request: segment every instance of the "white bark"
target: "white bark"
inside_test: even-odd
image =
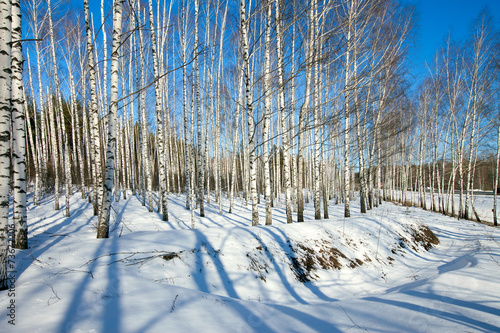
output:
[[[318,0],[314,2],[314,23],[310,28],[314,29],[315,39],[315,54],[314,59],[315,63],[314,78],[315,89],[314,90],[314,105],[313,124],[314,134],[313,157],[313,187],[314,197],[315,219],[321,219],[320,185],[320,146],[319,148],[321,127],[320,123],[321,101],[320,76],[321,69],[320,62],[320,58],[322,46],[320,35],[320,30],[318,22],[319,18],[318,7]]]
[[[33,196],[33,202],[35,206],[38,205],[39,192],[41,183],[42,173],[44,169],[43,165],[44,165],[43,157],[42,146],[40,138],[38,131],[37,103],[34,97],[35,93],[33,86],[30,58],[29,57],[29,53],[27,53],[28,73],[29,82],[32,99],[33,107],[33,114],[35,127],[33,135],[34,137],[32,145],[32,154],[34,158],[35,162],[34,164],[35,168],[35,186]],[[25,108],[25,112],[28,113],[27,101],[25,96],[24,100]],[[26,97],[26,90],[24,90],[24,94]],[[30,126],[28,126],[28,130],[31,130]],[[28,120],[29,122],[29,117],[26,117]],[[37,147],[39,151],[34,148]]]
[[[181,27],[181,46],[182,52],[181,56],[183,68],[182,67],[183,77],[183,98],[182,102],[183,108],[183,118],[184,152],[185,176],[186,209],[194,210],[191,204],[191,173],[190,154],[188,128],[188,116],[187,93],[187,30],[186,5],[184,0],[182,0],[181,17],[181,22],[179,22]]]
[[[146,191],[145,187],[147,187],[148,206],[149,212],[153,212],[152,185],[152,174],[150,162],[150,156],[148,152],[148,144],[149,136],[147,124],[146,109],[146,93],[145,89],[146,85],[146,77],[145,58],[142,28],[139,28],[139,47],[140,73],[140,86],[141,90],[140,95],[140,104],[141,133],[141,152],[143,168],[143,178],[142,182],[143,186],[143,191],[142,195],[143,205],[145,204]],[[142,27],[142,17],[139,4],[137,1],[138,25]]]
[[[350,126],[350,107],[351,90],[351,59],[350,59],[352,44],[352,31],[355,24],[354,17],[357,4],[357,0],[351,0],[349,3],[349,8],[347,26],[347,47],[345,55],[345,99],[344,114],[345,112],[344,121],[344,202],[345,206],[344,213],[344,217],[350,217],[350,192],[351,188],[350,183],[350,140],[349,136]]]
[[[265,225],[272,225],[271,194],[270,174],[269,165],[269,136],[271,112],[271,98],[270,79],[271,81],[270,64],[271,23],[272,11],[272,2],[268,0],[266,4],[267,9],[266,10],[267,13],[265,23],[265,49],[264,80],[264,118],[262,131],[263,139],[263,153],[262,157],[263,161],[264,177],[264,190],[266,205],[266,216]]]
[[[225,9],[220,33],[219,50],[219,65],[218,72],[217,89],[217,93],[218,99],[216,105],[216,129],[215,133],[216,137],[215,141],[216,141],[215,157],[216,163],[216,170],[215,174],[216,180],[216,199],[219,205],[219,214],[223,213],[222,212],[222,200],[221,196],[222,186],[221,184],[220,165],[220,109],[222,102],[222,97],[221,82],[223,79],[223,58],[224,36],[226,25],[229,1],[226,1],[226,5]],[[235,129],[236,134],[237,132],[238,124],[236,124]],[[231,186],[231,191],[234,199],[233,189]],[[233,144],[233,149],[236,149],[236,145]],[[226,181],[229,182],[229,177]],[[233,177],[236,175],[233,173]]]
[[[65,213],[66,217],[70,217],[69,199],[71,192],[70,186],[71,182],[71,167],[69,157],[68,143],[66,139],[66,132],[62,117],[63,105],[60,81],[58,73],[58,65],[55,50],[55,45],[53,24],[51,2],[50,0],[47,2],[48,9],[49,29],[50,45],[52,64],[53,68],[52,68],[54,80],[54,85],[56,97],[56,103],[55,116],[59,117],[58,126],[60,134],[58,144],[61,149],[61,154],[64,161],[63,168],[65,176],[65,203]]]
[[[46,163],[49,161],[47,145],[48,140],[47,131],[46,124],[47,126],[45,108],[43,96],[43,89],[39,83],[38,90],[39,95],[40,115],[40,120],[41,144],[38,146],[41,147],[41,168],[40,170],[42,175],[46,175]],[[41,20],[40,24],[33,24],[33,37],[36,41],[35,46],[37,69],[37,76],[38,82],[42,82],[41,75],[41,50],[40,48],[41,40],[40,32],[43,20]],[[30,19],[34,21],[38,21],[38,4],[36,0],[32,0],[32,14]],[[44,180],[40,179],[42,189],[44,185]],[[33,99],[35,99],[35,94],[32,87],[33,95]],[[29,53],[27,53],[28,57],[28,64],[29,62]],[[31,68],[30,73],[31,75]]]
[[[197,120],[197,132],[198,150],[197,148],[198,157],[197,161],[198,173],[197,198],[197,204],[200,210],[200,217],[205,217],[204,206],[204,174],[205,176],[204,167],[204,158],[202,146],[202,113],[200,97],[200,77],[199,60],[200,56],[199,35],[199,7],[198,0],[194,0],[195,19],[194,38],[195,38],[194,43],[194,76],[195,104]]]
[[[235,189],[237,182],[236,170],[237,160],[237,156],[236,152],[238,151],[237,142],[238,144],[239,132],[238,130],[239,126],[239,121],[241,112],[241,108],[243,99],[243,81],[244,75],[243,70],[239,70],[238,91],[238,102],[236,106],[235,122],[232,145],[234,152],[232,160],[231,184],[230,193],[230,200],[229,213],[232,213],[234,208],[234,195]]]
[[[10,137],[11,129],[11,105],[10,101],[11,95],[11,42],[12,38],[11,29],[11,23],[12,19],[11,12],[11,5],[10,1],[0,0],[0,47],[2,52],[0,52],[0,290],[6,290],[9,286],[7,278],[7,261],[9,253],[8,238],[14,230],[9,230],[8,220],[9,202],[9,194],[11,163]]]
[[[104,182],[101,214],[100,215],[97,233],[97,238],[108,238],[109,234],[109,221],[111,208],[111,204],[114,176],[116,141],[117,114],[118,110],[118,83],[119,77],[118,73],[119,61],[119,50],[121,43],[122,17],[122,4],[124,0],[115,0],[113,7],[113,36],[111,62],[110,91],[110,103],[108,117],[108,129],[106,157],[105,182]]]
[[[89,112],[91,117],[90,136],[92,143],[93,171],[93,199],[92,199],[94,210],[94,215],[98,216],[99,200],[99,192],[101,191],[102,183],[102,176],[100,148],[101,146],[99,132],[99,118],[97,101],[96,82],[93,39],[92,34],[88,0],[84,0],[85,22],[86,28],[88,64],[91,95],[90,108]]]
[[[299,112],[298,141],[298,165],[297,170],[298,174],[297,191],[297,222],[304,222],[304,218],[303,214],[304,210],[304,189],[306,186],[304,176],[304,142],[306,113],[309,107],[311,94],[312,71],[314,50],[314,36],[312,27],[309,31],[308,39],[305,44],[307,53],[306,62],[306,84],[304,96],[304,100]],[[314,21],[314,11],[312,5],[309,10],[309,21],[311,28]]]
[[[154,23],[153,9],[152,0],[149,0],[150,27],[151,31],[153,64],[154,77],[155,97],[156,131],[157,140],[159,179],[159,198],[161,207],[162,221],[168,221],[167,198],[166,193],[165,158],[165,154],[163,128],[163,118],[161,101],[160,80],[160,76],[158,66],[158,57],[157,53],[158,47]]]
[[[283,155],[284,180],[285,182],[285,204],[287,223],[292,223],[292,187],[290,173],[290,158],[289,129],[287,122],[287,116],[285,108],[285,79],[284,70],[285,72],[283,49],[280,10],[280,0],[275,0],[276,38],[276,44],[278,67],[278,78],[279,100],[279,108],[281,116],[282,135]],[[292,76],[294,74],[292,68]]]
[[[248,124],[248,145],[249,155],[248,159],[249,165],[250,190],[252,205],[252,225],[256,227],[259,223],[258,200],[256,174],[256,167],[255,136],[255,128],[253,110],[253,96],[250,76],[249,61],[248,30],[248,20],[246,16],[246,9],[245,0],[240,0],[240,18],[241,38],[243,57],[243,61],[242,65],[244,73],[245,94]]]
[[[15,226],[15,247],[19,249],[28,249],[28,231],[26,207],[26,148],[25,125],[25,112],[23,108],[24,101],[23,82],[22,78],[23,68],[23,60],[21,40],[21,12],[19,0],[11,0],[12,29],[11,72],[11,86],[12,128],[13,132],[12,137],[12,158],[14,201],[14,210],[13,218]]]
[[[102,77],[103,81],[102,96],[102,104],[103,110],[107,110],[108,106],[107,87],[108,74],[107,73],[108,58],[107,45],[107,34],[105,22],[106,18],[105,13],[105,0],[101,0],[101,5],[100,9],[101,13],[101,28],[103,40],[103,72]]]
[[[497,127],[497,146],[496,151],[495,166],[493,188],[494,195],[493,208],[493,222],[495,226],[498,226],[497,202],[498,192],[499,175],[500,163],[500,122],[496,125]],[[499,117],[496,121],[500,121]]]

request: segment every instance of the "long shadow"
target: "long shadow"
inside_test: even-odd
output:
[[[280,233],[282,237],[280,237],[274,232],[269,228],[261,228],[265,231],[272,237],[276,240],[276,242],[282,246],[283,250],[290,262],[290,267],[294,267],[297,260],[289,238],[283,230],[277,228],[273,228],[273,230]],[[326,295],[316,286],[311,282],[309,281],[302,284],[306,287],[315,295],[320,299],[324,301],[330,302],[339,301]],[[300,266],[295,268],[303,271],[296,272],[299,274],[306,274],[303,270]]]
[[[53,210],[51,216],[45,216],[29,226],[29,233],[33,233],[37,230],[44,227],[55,226],[59,226],[62,228],[71,223],[58,224],[57,219],[53,222],[49,224],[41,223],[47,219],[50,219],[63,212],[65,205],[64,205],[57,211]],[[68,219],[72,220],[84,214],[82,213],[88,208],[90,204],[86,203],[82,204],[76,204],[77,208],[71,211],[71,215],[69,218],[65,217],[61,218],[65,220]],[[58,230],[56,229],[53,233],[54,233]],[[48,231],[43,231],[46,232]]]
[[[246,220],[244,218],[240,216],[240,218],[242,219],[240,220],[237,219],[229,216],[234,216],[236,217],[240,215],[235,214],[235,213],[228,214],[230,213],[226,214],[224,216],[225,219],[233,222],[234,226],[238,227],[240,225],[246,227],[250,226],[252,224],[245,224],[242,220]]]
[[[189,229],[189,227],[187,223],[179,218],[177,214],[176,215],[173,211],[169,211],[169,220],[168,224],[171,226],[172,230],[180,230]],[[178,223],[177,227],[171,222],[172,218]],[[182,224],[186,227],[185,228],[181,228],[180,225],[181,224]]]
[[[93,273],[99,265],[99,261],[97,259],[87,266],[88,271],[82,279],[80,283],[76,288],[66,312],[57,332],[64,332],[71,331],[78,328],[78,323],[87,321],[88,317],[96,317],[96,322],[99,317],[102,325],[102,332],[122,332],[122,314],[120,302],[121,295],[120,274],[119,264],[112,264],[114,257],[110,256],[107,271],[107,286],[93,303],[89,307],[90,300],[84,300],[84,295],[89,293],[88,286],[94,277]],[[93,256],[95,258],[104,253],[119,253],[118,238],[114,238],[98,240],[102,243],[97,248]],[[107,251],[104,249],[108,246]]]
[[[272,255],[269,251],[264,251],[269,260],[273,263],[274,269],[280,278],[282,283],[291,295],[298,303],[303,304],[310,304],[304,300],[300,295],[298,295],[294,288],[285,276],[285,272],[282,271]],[[268,247],[266,245],[259,236],[249,229],[245,229],[246,233],[247,232],[255,238],[263,249],[265,249]],[[274,234],[272,232],[271,234],[283,248],[282,240]],[[261,230],[268,231],[267,229],[263,228],[258,228]]]
[[[257,311],[253,311],[250,306],[246,306],[237,300],[230,300],[227,304],[230,309],[233,310],[232,313],[237,313],[251,327],[251,331],[263,333],[270,333],[277,332],[267,324],[266,320],[262,320],[262,314]],[[155,324],[163,320],[171,314],[160,311],[155,317],[147,321],[137,332],[148,332],[153,329]],[[178,304],[179,310],[188,306],[190,302]],[[219,312],[217,314],[224,316],[228,315],[224,312]],[[217,331],[215,327],[211,327],[211,331]],[[238,331],[236,327],[232,327],[231,330]],[[208,297],[207,301],[212,301],[212,299]],[[219,301],[215,297],[214,302]],[[163,331],[169,331],[166,327]],[[221,330],[224,331],[229,329],[227,328]],[[248,305],[252,303],[244,303]],[[307,322],[303,322],[310,326]],[[330,331],[334,333],[338,331]],[[314,320],[317,319],[311,316]],[[194,331],[194,326],[191,331]],[[188,325],[186,322],[186,328]],[[189,328],[187,328],[188,332]]]
[[[451,297],[439,295],[431,294],[413,290],[405,292],[405,294],[412,296],[431,300],[435,300],[440,301],[447,304],[451,304],[463,307],[463,308],[472,309],[482,312],[487,313],[494,315],[499,315],[500,311],[499,309],[491,307],[475,302],[471,302],[453,298]]]
[[[91,316],[92,316],[101,309],[96,309],[98,304],[93,304],[93,307],[85,306],[85,302],[83,297],[85,292],[88,291],[87,285],[92,281],[94,272],[99,263],[97,259],[85,267],[89,270],[80,281],[79,285],[74,288],[74,293],[72,296],[71,302],[68,306],[63,320],[61,320],[59,328],[56,332],[64,332],[73,331],[78,328],[78,322],[84,322]],[[100,254],[104,253],[104,249],[107,244],[108,239],[101,239],[101,244],[97,247],[93,257],[97,258]]]
[[[363,299],[372,302],[385,304],[404,309],[435,317],[448,321],[464,325],[472,329],[481,330],[485,332],[496,332],[500,331],[500,327],[471,318],[458,314],[444,311],[410,303],[406,302],[393,300],[383,299],[375,297],[368,297]]]
[[[476,266],[478,262],[476,258],[472,255],[475,251],[476,252],[480,250],[478,249],[474,251],[470,252],[463,256],[457,258],[449,262],[438,267],[438,270],[439,274],[450,272],[454,271],[459,270],[468,266],[472,267]]]
[[[124,200],[125,202],[122,206],[119,212],[116,212],[116,217],[118,222],[116,224],[112,230],[110,230],[110,236],[112,235],[115,229],[118,229],[119,224],[122,223],[125,211],[125,210],[129,204],[131,199],[129,196],[127,200]],[[118,237],[120,237],[119,235]]]
[[[206,248],[208,255],[216,269],[229,297],[236,298],[240,298],[237,293],[232,284],[231,280],[228,275],[223,265],[218,256],[219,256],[218,252],[212,246],[204,234],[195,228],[193,231],[195,233],[197,241],[196,243],[199,247],[196,251],[199,253],[195,253],[196,257],[196,263],[195,270],[199,267],[199,271],[194,271],[192,275],[195,281],[198,286],[200,291],[203,291],[209,293],[211,292],[208,287],[206,277],[203,272],[204,263],[203,258],[202,247]]]
[[[102,323],[102,332],[122,332],[122,311],[120,302],[122,294],[120,281],[121,271],[121,265],[117,263],[113,264],[114,258],[110,256],[109,259],[107,274],[108,282],[105,293],[102,297],[102,302],[104,307],[103,311],[103,315],[101,319]],[[105,241],[110,243],[109,249],[109,253],[119,253],[119,239],[115,237]]]
[[[332,333],[339,332],[343,332],[334,326],[336,325],[331,322],[326,321],[313,316],[309,314],[284,305],[272,305],[273,308],[278,309],[284,314],[294,319],[299,321],[308,326],[314,331],[321,332],[328,332]]]
[[[83,213],[86,207],[83,207],[74,211],[72,216],[68,218],[64,217],[60,218],[61,222],[52,226],[43,233],[32,237],[32,238],[28,236],[28,244],[33,243],[33,244],[42,243],[52,237],[55,239],[51,242],[48,242],[40,248],[35,245],[30,245],[28,250],[23,250],[17,253],[24,254],[24,256],[16,268],[17,272],[17,279],[32,263],[36,259],[46,251],[57,244],[62,241],[64,237],[73,237],[70,235],[55,235],[58,231],[71,224],[73,220],[79,218]],[[76,233],[89,224],[94,216],[92,216],[87,222],[83,223],[78,227],[70,232],[73,234]],[[53,235],[48,237],[47,234]]]

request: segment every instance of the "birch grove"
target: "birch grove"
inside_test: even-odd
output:
[[[53,200],[55,210],[70,218],[73,195],[92,204],[98,238],[107,238],[114,223],[120,223],[114,209],[119,198],[138,199],[150,214],[161,214],[162,221],[169,221],[169,202],[179,197],[188,211],[190,221],[179,221],[194,229],[212,214],[238,214],[241,207],[251,205],[251,226],[273,224],[273,215],[286,214],[287,223],[329,219],[329,205],[343,205],[345,218],[372,210],[386,200],[419,207],[463,219],[479,219],[474,208],[477,189],[495,193],[491,220],[497,225],[496,196],[500,173],[499,58],[494,21],[485,11],[472,23],[468,40],[454,40],[452,33],[442,45],[424,75],[414,82],[410,78],[409,54],[413,46],[415,15],[412,9],[395,0],[297,1],[269,0],[258,1],[138,0],[74,4],[72,10],[52,0],[18,2],[0,0],[0,67],[0,255],[0,262],[5,263],[12,219],[17,249],[29,248],[26,203]],[[3,263],[0,269],[0,289],[6,288],[6,271]],[[9,218],[9,195],[13,199]]]

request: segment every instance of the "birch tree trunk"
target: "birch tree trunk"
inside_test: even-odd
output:
[[[321,175],[320,174],[320,148],[319,144],[321,132],[320,117],[321,107],[320,103],[321,99],[320,82],[320,74],[321,70],[320,61],[320,57],[322,45],[320,37],[320,33],[318,21],[319,20],[318,7],[318,0],[314,2],[314,23],[310,28],[314,29],[315,41],[315,54],[314,59],[315,59],[314,82],[315,86],[314,93],[314,104],[313,125],[314,133],[313,156],[313,187],[314,197],[315,219],[320,220],[321,218],[320,184]]]
[[[229,213],[232,213],[234,208],[234,196],[235,188],[237,184],[237,178],[236,174],[237,162],[238,157],[236,152],[238,151],[237,145],[239,136],[239,130],[238,132],[239,125],[239,121],[241,112],[241,108],[243,99],[243,82],[244,74],[242,70],[239,71],[238,90],[238,99],[239,103],[237,103],[236,108],[235,121],[236,121],[234,129],[233,138],[233,143],[232,145],[234,152],[232,160],[231,183],[230,192],[230,200]],[[500,134],[500,128],[499,131]]]
[[[357,4],[357,0],[351,0],[349,3],[349,8],[347,26],[347,46],[345,57],[345,95],[344,138],[344,202],[345,206],[344,213],[344,217],[350,217],[350,193],[351,189],[350,182],[350,140],[349,136],[350,126],[350,120],[351,72],[350,68],[351,64],[350,56],[353,42],[351,36],[355,24],[354,17]]]
[[[33,105],[33,114],[35,127],[33,135],[34,137],[32,147],[32,154],[35,160],[35,187],[33,195],[33,203],[35,206],[38,205],[39,194],[41,182],[42,174],[42,170],[44,170],[43,163],[44,165],[43,156],[42,146],[38,129],[37,105],[35,98],[34,99],[35,93],[33,86],[33,83],[31,69],[31,65],[29,57],[29,53],[27,53],[29,83],[30,87]],[[28,112],[28,109],[26,97],[24,99],[25,108],[25,112]],[[26,96],[26,90],[22,90],[24,91],[24,96]],[[28,126],[28,130],[31,130],[30,126]],[[29,121],[29,117],[27,117],[27,121]]]
[[[152,185],[152,174],[148,149],[148,142],[149,136],[147,124],[146,107],[146,95],[145,86],[146,88],[145,59],[142,28],[139,28],[139,49],[140,57],[139,55],[140,65],[140,85],[141,89],[140,96],[140,106],[141,128],[141,147],[143,166],[143,170],[145,181],[143,178],[143,183],[147,184],[147,188],[148,206],[149,212],[153,212]],[[139,2],[137,2],[139,26],[142,26],[142,16],[140,13],[140,9]],[[145,188],[143,191],[143,206],[145,202]]]
[[[298,163],[297,170],[298,174],[297,189],[297,222],[304,222],[304,218],[303,214],[304,210],[304,197],[303,193],[305,185],[304,178],[304,146],[305,118],[308,107],[309,108],[311,89],[311,81],[314,50],[314,39],[313,28],[309,29],[309,37],[306,43],[307,54],[306,61],[306,84],[304,96],[304,101],[300,109],[299,114],[298,139]],[[314,17],[314,13],[312,5],[309,10],[309,19],[310,25],[312,28]]]
[[[69,50],[69,54],[65,57],[66,59],[68,73],[70,86],[70,104],[71,128],[71,132],[73,152],[72,157],[73,163],[78,169],[80,177],[81,190],[82,198],[85,198],[84,181],[84,163],[82,159],[81,145],[80,136],[80,129],[79,118],[77,115],[77,101],[75,85],[73,71],[73,51],[69,38],[67,40],[66,49]]]
[[[52,1],[48,0],[47,7],[48,5],[49,32],[52,63],[56,98],[56,105],[55,116],[60,118],[58,122],[60,133],[58,144],[61,149],[62,157],[64,161],[65,185],[66,191],[65,195],[66,199],[65,210],[66,217],[70,216],[69,198],[71,194],[71,168],[69,154],[68,143],[66,139],[66,132],[64,124],[62,120],[63,105],[60,82],[57,65],[58,66],[56,57],[53,24],[51,2]]]
[[[115,0],[113,6],[113,36],[111,62],[110,91],[110,103],[108,117],[108,129],[106,157],[105,182],[103,188],[102,208],[97,231],[97,238],[108,238],[109,234],[109,222],[111,207],[112,196],[114,176],[114,170],[116,146],[116,135],[118,104],[118,83],[119,77],[118,73],[119,63],[119,49],[121,44],[122,24],[122,4],[124,0]]]
[[[159,174],[159,199],[161,207],[162,221],[168,221],[167,199],[166,192],[165,161],[166,163],[165,154],[165,148],[163,130],[163,119],[161,101],[160,80],[157,50],[158,46],[154,23],[153,9],[152,0],[149,0],[150,27],[151,31],[153,64],[154,77],[155,97],[156,129],[158,156],[159,164],[158,162]]]
[[[217,89],[217,93],[218,99],[216,103],[216,129],[215,133],[216,137],[216,152],[215,157],[217,166],[216,173],[216,199],[219,205],[219,214],[222,214],[222,188],[220,166],[220,107],[222,103],[222,95],[221,82],[223,78],[223,59],[224,35],[226,27],[228,8],[229,1],[227,1],[225,9],[220,33],[219,50],[219,65],[218,70]],[[237,134],[238,125],[236,123],[235,129]],[[233,149],[236,149],[236,145],[233,144]],[[228,184],[230,178],[228,178],[226,183]],[[233,191],[232,186],[230,191]],[[235,176],[234,172],[232,177]],[[229,187],[228,190],[229,193]]]
[[[253,110],[253,98],[250,74],[249,63],[248,28],[249,24],[246,15],[246,9],[245,0],[240,0],[240,21],[243,61],[242,65],[244,73],[245,94],[248,123],[248,141],[250,177],[250,190],[252,205],[252,226],[257,226],[259,223],[258,201],[256,172],[256,162],[255,139],[255,128]]]
[[[40,161],[40,171],[42,175],[46,176],[46,165],[49,160],[47,147],[46,120],[46,115],[43,97],[43,88],[39,85],[38,89],[40,110],[40,127],[41,137],[40,144],[36,146],[39,147]],[[40,25],[36,24],[33,27],[33,38],[36,40],[35,44],[35,48],[37,68],[37,74],[38,82],[42,82],[41,77],[41,52],[40,47],[41,41],[40,30],[43,20]],[[35,21],[38,20],[38,5],[35,0],[32,1],[32,14],[30,18]],[[30,82],[33,99],[35,99],[35,93],[32,86],[32,81],[30,77]],[[40,186],[44,189],[44,179],[40,179]],[[27,53],[28,63],[29,64],[29,53]],[[31,76],[31,66],[29,65],[30,72]]]
[[[97,216],[99,211],[99,192],[101,191],[102,183],[102,176],[100,148],[101,146],[99,133],[99,118],[97,101],[96,82],[96,78],[94,56],[94,51],[90,18],[89,5],[88,0],[84,0],[85,22],[86,27],[88,64],[89,74],[91,99],[89,112],[91,116],[90,136],[92,141],[93,169],[93,198],[94,216]]]
[[[103,83],[102,96],[103,110],[106,110],[108,108],[107,85],[108,76],[107,71],[108,60],[107,41],[107,34],[105,22],[106,18],[105,11],[105,0],[101,0],[101,5],[100,9],[101,13],[101,27],[103,42],[102,47],[103,45],[103,75],[102,73]]]
[[[285,107],[285,89],[284,60],[282,38],[280,8],[279,4],[280,0],[275,0],[276,38],[276,44],[278,67],[278,78],[279,100],[279,107],[281,116],[282,134],[283,156],[284,179],[285,183],[285,203],[287,223],[292,223],[292,187],[290,173],[290,155],[289,132],[289,128],[287,124],[287,117]],[[294,74],[292,68],[292,76]]]
[[[497,191],[499,179],[500,157],[500,122],[497,126],[497,142],[496,159],[495,164],[494,183],[493,192],[494,190],[493,212],[493,221],[495,226],[498,226],[497,204],[498,190]],[[497,121],[500,121],[500,120],[500,118],[497,118]]]
[[[475,147],[474,142],[476,139],[476,127],[478,123],[479,109],[485,104],[484,97],[485,93],[484,90],[487,84],[488,79],[485,75],[490,71],[488,67],[491,60],[489,60],[489,50],[490,46],[488,43],[490,31],[489,21],[486,17],[481,16],[473,34],[473,42],[472,46],[473,60],[472,66],[470,94],[469,99],[473,99],[469,103],[471,106],[471,125],[469,141],[469,151],[467,175],[467,191],[466,193],[464,214],[466,219],[470,219],[469,207],[471,200],[471,193],[473,189],[471,185],[473,182],[473,175],[475,167],[474,158]]]
[[[204,206],[204,159],[202,145],[202,112],[200,102],[200,80],[199,59],[200,55],[199,38],[199,7],[198,0],[194,0],[195,12],[194,50],[195,54],[194,65],[194,78],[195,100],[197,120],[197,128],[198,150],[197,149],[198,157],[198,176],[197,201],[200,211],[200,217],[205,217]]]
[[[19,249],[28,249],[28,231],[26,207],[26,147],[25,124],[25,113],[23,107],[24,101],[23,82],[22,78],[23,70],[23,58],[21,41],[22,37],[21,32],[21,12],[19,0],[11,0],[12,29],[11,70],[12,68],[11,83],[12,132],[12,158],[13,180],[14,208],[13,217],[15,228],[15,247]]]
[[[267,0],[266,4],[267,10],[266,8],[265,33],[265,48],[264,81],[264,119],[262,131],[263,139],[263,153],[262,157],[263,161],[264,177],[265,184],[264,187],[266,206],[266,216],[265,225],[272,225],[271,194],[271,189],[269,163],[270,158],[269,155],[269,136],[270,124],[271,110],[270,81],[271,77],[270,70],[270,52],[271,32],[272,2]]]
[[[49,112],[50,126],[52,146],[57,146],[53,150],[54,176],[54,209],[59,210],[59,162],[59,153],[57,141],[56,126],[56,122],[54,118],[57,113],[50,105],[52,102],[52,98],[47,90],[47,95],[49,99]],[[48,1],[49,19],[49,23],[51,22],[50,5],[50,0]],[[59,86],[59,80],[54,77],[54,80],[58,82],[55,85],[57,90]],[[48,33],[51,37],[51,41],[53,40],[53,34]],[[53,58],[53,63],[55,63],[55,55],[51,58]],[[54,30],[49,28],[49,32]],[[56,72],[55,68],[53,72]],[[53,45],[51,42],[51,47]]]
[[[289,130],[291,135],[289,138],[290,147],[290,152],[289,156],[291,157],[291,174],[292,198],[292,211],[297,212],[298,179],[299,178],[298,171],[298,161],[297,156],[294,152],[296,151],[296,141],[294,138],[293,130],[295,126],[296,112],[296,46],[296,27],[297,25],[295,21],[292,26],[292,38],[291,49],[292,53],[291,58],[291,75],[292,73],[289,100],[291,111]],[[293,17],[296,18],[296,7],[294,4],[293,9]],[[287,222],[289,221],[287,216]]]
[[[8,224],[9,196],[11,161],[10,135],[11,131],[11,42],[12,38],[11,29],[12,18],[11,13],[11,1],[0,0],[0,46],[1,50],[0,55],[0,290],[5,290],[9,288],[7,272],[7,267],[9,251],[8,239],[12,232],[11,228]]]
[[[188,116],[187,93],[187,55],[186,57],[187,49],[187,28],[186,7],[185,0],[182,0],[181,17],[181,42],[182,56],[183,90],[183,99],[182,103],[183,109],[183,118],[184,152],[185,174],[185,182],[186,204],[186,209],[194,209],[191,204],[191,185],[190,176],[191,172],[190,167],[189,141],[188,130]]]
[[[219,134],[216,130],[216,125],[213,120],[214,115],[212,114],[218,112],[218,108],[213,108],[214,90],[214,80],[213,76],[214,68],[215,46],[210,45],[210,24],[212,16],[210,12],[210,3],[207,1],[205,16],[206,20],[205,39],[205,48],[208,48],[208,53],[205,59],[205,87],[208,83],[208,88],[204,89],[207,101],[206,107],[204,131],[202,133],[204,136],[204,167],[203,173],[206,180],[206,184],[207,204],[210,204],[210,183],[211,177],[210,175],[211,163],[209,142],[210,138],[210,133],[209,129],[211,128],[212,139],[214,143],[213,145],[214,155],[214,164],[213,168],[216,192],[216,202],[220,202],[217,198],[218,186],[217,179],[221,180],[218,176],[220,163],[219,156],[219,143],[218,145]],[[216,24],[217,26],[218,14],[218,5],[214,14],[216,18]]]

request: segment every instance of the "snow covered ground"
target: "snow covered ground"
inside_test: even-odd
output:
[[[347,332],[500,332],[500,229],[469,221],[458,220],[416,208],[408,208],[385,203],[362,217],[355,202],[352,206],[352,218],[343,219],[343,205],[330,205],[330,219],[314,222],[312,202],[306,208],[306,222],[286,225],[284,208],[273,208],[273,226],[250,227],[251,207],[239,204],[234,214],[218,214],[218,206],[213,202],[206,207],[207,218],[196,217],[196,230],[190,230],[190,214],[183,206],[185,197],[169,196],[169,222],[162,222],[158,213],[149,213],[134,195],[114,204],[110,239],[96,239],[96,218],[92,216],[92,207],[76,193],[71,200],[72,218],[63,218],[64,208],[53,212],[53,198],[47,197],[40,206],[28,208],[30,250],[16,251],[15,296],[10,296],[8,291],[0,292],[0,332]],[[15,303],[15,326],[8,323],[10,304]],[[439,239],[438,245],[426,230],[424,225],[429,227]],[[227,213],[227,202],[222,209]]]
[[[475,194],[471,197],[471,201],[469,203],[469,209],[471,217],[475,218],[473,211],[474,207],[478,215],[482,222],[489,224],[493,224],[493,206],[494,194],[484,194],[485,192],[481,190],[473,190],[477,192],[481,192],[481,194]],[[407,194],[407,200],[412,200],[415,205],[419,205],[419,196],[418,192],[414,192],[408,191]],[[458,211],[460,199],[459,198],[459,194],[454,194],[454,210],[456,214]],[[431,205],[432,199],[428,189],[427,188],[425,195],[426,204],[428,209]],[[437,190],[435,190],[435,205],[438,205],[438,199]],[[398,200],[402,194],[400,191],[395,191]],[[497,198],[497,207],[500,207],[500,195]],[[465,194],[464,192],[463,203],[465,206]],[[496,216],[500,219],[500,216]]]

